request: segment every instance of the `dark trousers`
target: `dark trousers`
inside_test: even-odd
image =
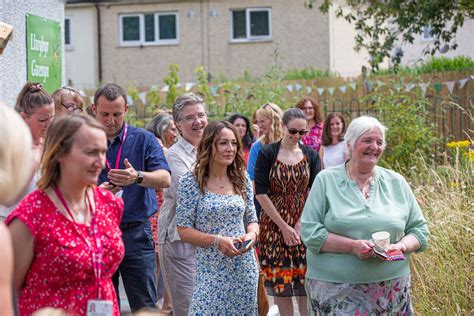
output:
[[[155,310],[157,301],[156,282],[156,260],[150,223],[148,221],[135,225],[121,225],[122,233],[122,237],[125,247],[125,256],[113,278],[113,282],[117,295],[120,307],[119,282],[119,274],[122,278],[125,290],[130,306],[132,312],[136,312],[141,309],[151,310]]]

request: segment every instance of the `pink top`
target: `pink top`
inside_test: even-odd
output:
[[[319,152],[321,141],[324,123],[322,122],[319,123],[314,125],[310,130],[307,135],[302,138],[302,140],[303,144],[311,148],[317,152]]]
[[[57,208],[42,190],[36,190],[27,196],[9,216],[6,223],[8,224],[15,218],[21,220],[29,229],[34,239],[34,256],[26,276],[19,298],[19,307],[20,315],[30,315],[35,311],[44,307],[52,307],[64,309],[71,315],[86,315],[87,303],[89,299],[97,299],[98,290],[95,278],[92,262],[92,254],[82,237],[86,236],[93,247],[96,245],[90,224],[79,224],[69,221]],[[103,249],[102,274],[100,285],[101,299],[113,301],[113,315],[120,315],[115,290],[111,279],[124,256],[124,247],[119,227],[123,210],[123,201],[109,192],[96,187],[94,191],[94,197],[96,208],[95,215]]]

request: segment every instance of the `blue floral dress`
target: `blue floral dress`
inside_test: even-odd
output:
[[[195,282],[195,287],[193,292],[189,315],[258,315],[257,295],[258,267],[255,257],[254,251],[247,252],[241,256],[233,257],[228,257],[213,247],[196,247],[196,254],[197,268]],[[177,226],[184,227],[191,227],[205,233],[233,237],[241,236],[246,233],[246,226],[251,223],[258,222],[253,201],[253,193],[250,179],[246,173],[245,203],[241,195],[223,195],[206,191],[203,196],[200,192],[199,187],[192,173],[188,172],[181,178],[177,193]]]

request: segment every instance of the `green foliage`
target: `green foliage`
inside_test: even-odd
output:
[[[376,115],[388,129],[386,136],[387,146],[383,158],[382,164],[383,164],[404,173],[412,171],[419,167],[420,161],[416,158],[421,156],[430,163],[433,159],[433,148],[437,141],[435,130],[432,123],[428,118],[428,110],[429,102],[421,95],[421,91],[417,90],[409,92],[393,89],[390,85],[378,88],[367,96],[365,101],[371,103],[369,107],[369,111],[374,111]],[[392,86],[403,85],[403,81],[399,82],[394,82]]]
[[[354,24],[356,31],[356,50],[366,49],[372,57],[370,61],[373,70],[377,70],[380,63],[386,58],[391,58],[395,64],[399,65],[402,55],[392,53],[395,44],[400,45],[407,43],[412,43],[417,35],[422,33],[424,27],[430,26],[435,40],[422,53],[433,55],[441,49],[446,43],[453,49],[457,49],[456,36],[456,31],[463,26],[465,18],[474,18],[474,7],[471,0],[448,1],[440,0],[429,0],[407,1],[394,0],[380,1],[352,0],[337,6],[336,16]],[[318,9],[328,14],[330,6],[334,4],[335,0],[324,0]],[[316,0],[306,0],[306,4],[312,8]]]
[[[337,76],[330,71],[328,70],[321,70],[310,68],[304,68],[306,69],[296,70],[288,70],[285,76],[285,80],[311,80],[319,78],[324,78],[335,77]]]
[[[164,79],[164,83],[168,85],[169,89],[166,96],[166,102],[168,107],[171,107],[174,103],[177,96],[178,95],[176,89],[179,82],[178,71],[179,73],[180,68],[178,64],[170,64],[169,69],[169,76],[165,77]]]
[[[375,72],[376,75],[407,74],[418,74],[438,72],[451,71],[459,71],[474,70],[474,61],[472,58],[464,56],[458,56],[453,58],[441,57],[432,57],[426,61],[422,63],[413,65],[412,67],[399,67],[395,66],[388,69],[383,69]]]

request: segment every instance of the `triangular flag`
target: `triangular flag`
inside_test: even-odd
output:
[[[139,92],[139,97],[143,104],[146,104],[146,92],[141,92],[140,94]]]
[[[324,92],[325,88],[317,88],[318,94],[321,96]]]
[[[387,84],[385,82],[378,80],[377,81],[377,85],[380,86],[384,86]]]
[[[298,92],[301,90],[302,86],[298,84],[295,84],[295,90]]]
[[[436,92],[439,93],[441,91],[442,85],[441,83],[436,83],[433,85]]]
[[[169,85],[165,85],[161,90],[163,92],[168,92],[169,90]]]
[[[310,87],[306,87],[307,94],[310,94],[312,92],[312,88]]]
[[[348,88],[344,85],[340,87],[339,86],[340,91],[345,94],[347,89]]]
[[[217,96],[219,94],[217,93],[219,88],[218,86],[212,86],[210,87],[211,93],[213,96]]]
[[[425,97],[428,85],[427,83],[420,83],[419,86],[421,90],[423,98],[424,97]]]
[[[195,84],[191,82],[187,82],[186,84],[185,82],[185,90],[186,92],[190,90],[194,85]]]
[[[94,102],[94,96],[90,96],[92,97],[89,97],[90,103],[93,104]]]
[[[444,82],[444,83],[447,87],[451,95],[453,93],[455,81],[446,81],[448,82]]]
[[[405,91],[409,92],[410,91],[415,87],[415,84],[414,83],[410,83],[405,86]]]
[[[354,83],[349,84],[351,88],[355,91],[356,91],[357,83],[354,82]]]
[[[286,86],[288,91],[292,92],[293,90],[293,85],[291,84]]]
[[[394,87],[398,93],[401,91],[402,87],[400,84],[394,84]]]
[[[471,75],[470,77],[473,81],[474,79],[474,75]]]
[[[157,91],[157,86],[156,85],[152,85],[150,88],[150,91]]]
[[[233,89],[237,90],[240,90],[241,87],[238,85],[234,85],[233,88]]]
[[[373,87],[373,83],[370,81],[366,80],[365,82],[366,88],[368,92],[371,92]]]
[[[85,92],[82,90],[78,90],[79,95],[83,98],[87,97],[86,96]]]
[[[178,86],[178,88],[182,86],[182,84],[181,83],[177,83],[176,86],[177,88]]]
[[[128,105],[129,105],[133,106],[134,102],[132,97],[128,95],[127,96],[127,101]]]
[[[334,87],[330,87],[328,89],[327,87],[329,94],[330,92],[331,97],[334,93],[335,91],[335,88]]]
[[[470,78],[466,78],[459,80],[459,89],[462,89],[468,80]]]

